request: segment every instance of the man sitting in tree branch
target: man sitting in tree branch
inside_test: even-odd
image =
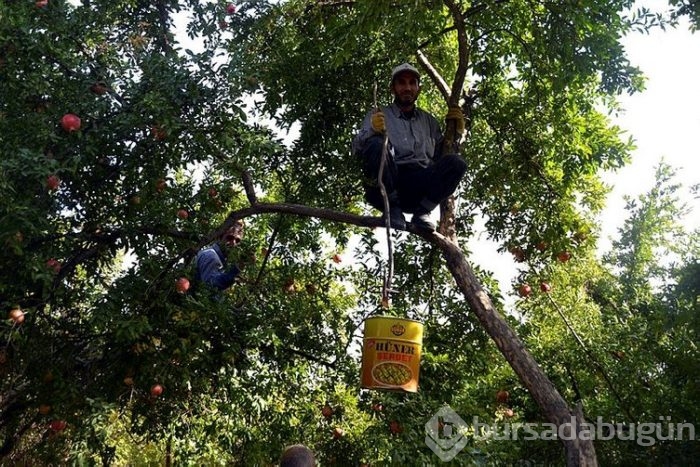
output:
[[[243,221],[237,220],[221,237],[219,241],[208,246],[199,251],[195,259],[195,279],[204,283],[220,291],[224,291],[232,285],[240,273],[240,269],[235,264],[230,267],[227,266],[227,256],[231,249],[242,241],[244,233],[244,226]]]
[[[365,196],[367,203],[384,212],[384,203],[378,184],[378,177],[385,135],[388,139],[387,157],[382,180],[388,196],[390,225],[397,229],[406,229],[403,213],[414,213],[411,222],[418,227],[435,231],[435,226],[430,219],[430,212],[454,192],[466,171],[466,162],[458,154],[442,154],[443,136],[437,121],[433,116],[415,105],[420,92],[420,75],[417,69],[405,62],[393,69],[390,88],[395,100],[391,105],[368,112],[360,130],[353,139],[353,152],[361,157],[363,165]],[[445,119],[454,119],[458,133],[464,132],[464,119],[460,108],[450,108]]]

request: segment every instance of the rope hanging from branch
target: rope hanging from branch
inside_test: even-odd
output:
[[[388,151],[388,132],[385,130],[380,163],[378,174],[378,183],[384,206],[384,216],[387,239],[388,259],[388,263],[385,272],[382,290],[381,303],[382,307],[386,309],[390,308],[390,298],[389,294],[393,292],[392,287],[393,271],[394,267],[393,256],[393,244],[391,234],[391,227],[389,211],[390,207],[388,196],[383,180],[384,171],[387,165]],[[375,80],[374,87],[374,103],[375,111],[380,111],[377,100],[377,83]]]

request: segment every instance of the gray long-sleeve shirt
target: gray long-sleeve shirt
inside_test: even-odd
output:
[[[394,150],[394,160],[397,165],[406,164],[417,164],[423,167],[431,165],[440,151],[443,138],[438,122],[431,114],[415,107],[411,117],[406,117],[395,103],[392,104],[381,109],[385,116],[386,127],[390,142]],[[354,153],[360,153],[368,139],[375,134],[371,127],[371,118],[374,111],[369,111],[365,117],[362,127],[353,139],[352,148]]]

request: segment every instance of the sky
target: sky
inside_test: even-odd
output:
[[[611,237],[616,237],[626,218],[625,195],[634,198],[652,189],[655,169],[662,159],[677,170],[676,181],[685,187],[680,192],[686,195],[683,199],[693,211],[682,222],[688,229],[700,229],[700,201],[690,196],[690,186],[700,183],[700,32],[692,34],[685,22],[675,29],[656,29],[650,34],[632,33],[622,40],[631,64],[640,68],[646,77],[646,88],[644,92],[621,96],[620,101],[624,111],[611,118],[612,122],[627,132],[636,144],[630,164],[615,172],[604,173],[602,179],[612,188],[600,220],[601,231],[598,246],[600,254],[611,250]],[[510,254],[497,254],[497,245],[487,240],[483,231],[471,239],[467,246],[472,253],[470,259],[474,264],[494,273],[504,292],[512,289],[512,282],[517,272],[517,266]]]
[[[700,32],[692,34],[685,23],[676,29],[656,30],[650,35],[635,34],[627,37],[624,42],[631,63],[639,67],[648,79],[645,91],[621,99],[625,111],[614,122],[630,132],[637,146],[633,154],[632,164],[614,174],[606,174],[604,180],[615,187],[608,199],[608,205],[604,217],[604,230],[609,232],[612,226],[619,226],[620,220],[618,213],[624,208],[623,195],[635,196],[648,190],[653,182],[654,168],[662,158],[678,170],[678,181],[688,188],[692,185],[700,183],[700,99]],[[693,216],[686,219],[686,225],[700,229],[700,206],[697,200],[688,199],[696,208]]]

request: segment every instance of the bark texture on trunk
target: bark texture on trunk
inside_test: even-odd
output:
[[[480,284],[461,249],[457,245],[446,238],[436,235],[438,245],[441,249],[446,260],[447,266],[470,307],[483,327],[495,343],[523,384],[528,390],[548,421],[558,426],[566,424],[573,432],[564,434],[567,439],[560,439],[564,446],[567,466],[598,466],[593,440],[581,438],[582,425],[585,421],[580,407],[572,409],[566,402],[526,348],[519,337],[495,308],[489,297]]]

